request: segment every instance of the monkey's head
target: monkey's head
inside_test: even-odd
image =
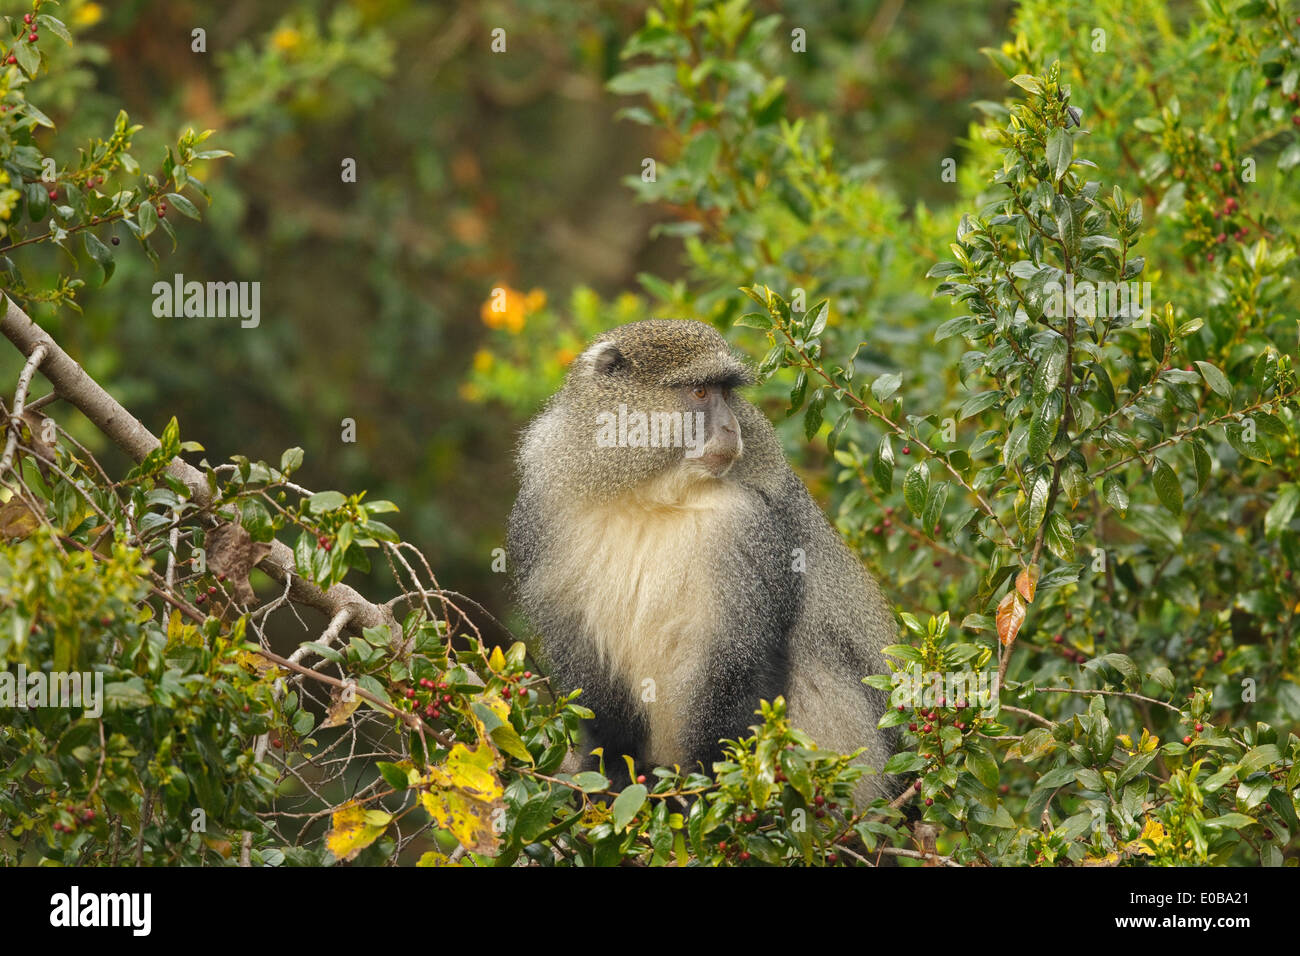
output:
[[[748,405],[733,390],[753,383],[753,374],[715,329],[699,321],[651,320],[628,324],[603,333],[575,360],[564,387],[524,440],[523,467],[540,467],[549,482],[564,484],[568,493],[586,497],[608,497],[663,478],[678,490],[695,484],[722,480],[745,453],[746,438],[741,423]]]

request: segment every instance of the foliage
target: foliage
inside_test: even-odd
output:
[[[782,700],[764,702],[753,731],[711,769],[626,767],[633,784],[614,792],[608,753],[598,771],[568,773],[563,763],[586,711],[579,695],[554,695],[524,646],[469,599],[440,585],[425,558],[390,525],[393,502],[302,485],[303,450],[291,447],[273,464],[237,455],[222,465],[202,460],[198,486],[178,480],[174,458],[203,453],[171,420],[155,450],[124,474],[54,424],[58,405],[5,422],[18,454],[0,495],[0,653],[9,667],[102,672],[105,709],[31,708],[0,725],[0,854],[12,862],[270,864],[417,862],[427,865],[862,865],[888,858],[957,864],[1281,864],[1296,847],[1300,701],[1296,672],[1297,465],[1295,205],[1285,174],[1296,165],[1294,27],[1268,2],[1186,19],[1180,6],[1026,2],[1017,15],[1015,40],[988,54],[1014,85],[1006,103],[986,102],[942,211],[912,203],[838,141],[830,115],[795,111],[790,23],[741,4],[666,0],[629,40],[613,92],[638,98],[625,117],[668,143],[668,159],[627,184],[674,219],[660,230],[683,241],[685,274],[640,276],[645,295],[520,292],[500,278],[478,314],[489,334],[460,395],[524,413],[547,394],[594,331],[647,315],[696,315],[728,327],[761,358],[763,405],[788,412],[783,434],[835,511],[837,526],[891,590],[904,635],[875,684],[895,696],[883,723],[906,726],[905,747],[878,771],[897,797],[854,808],[848,798],[864,768],[790,727]],[[5,73],[4,152],[13,297],[32,306],[89,294],[72,274],[50,296],[17,282],[19,258],[118,221],[150,250],[177,198],[209,156],[185,133],[152,179],[131,168],[128,123],[58,174],[62,206],[42,211],[33,186],[54,134],[38,141],[26,84],[49,64],[29,51]],[[311,111],[373,95],[369,78],[327,103],[298,93],[352,68],[384,77],[384,39],[341,14],[323,29],[287,21],[259,52],[239,51],[246,116],[264,118],[273,93]],[[394,584],[378,627],[304,613],[292,655],[274,653],[271,622],[291,623],[308,587],[327,588],[381,566]],[[1151,281],[1158,306],[1091,309],[1066,283]],[[291,546],[298,587],[264,580],[254,566],[281,539]],[[83,245],[107,281],[109,261]],[[1096,51],[1098,17],[1111,48]]]

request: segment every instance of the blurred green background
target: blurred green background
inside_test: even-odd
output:
[[[490,570],[514,492],[512,445],[535,397],[516,403],[467,399],[466,372],[488,333],[481,308],[495,286],[534,291],[567,304],[576,286],[615,302],[647,272],[671,281],[685,269],[680,238],[654,228],[673,219],[673,211],[639,202],[623,179],[640,173],[642,158],[673,154],[652,129],[617,117],[636,100],[606,92],[624,42],[644,22],[644,3],[525,0],[519,3],[358,0],[351,2],[69,2],[59,15],[81,35],[74,49],[49,47],[55,69],[37,85],[63,145],[106,134],[119,107],[144,126],[131,151],[148,170],[185,126],[217,129],[209,144],[235,153],[198,171],[214,197],[202,224],[176,219],[182,247],[156,270],[126,241],[111,283],[82,290],[82,314],[36,310],[35,317],[155,433],[175,414],[184,438],[201,442],[213,464],[237,453],[274,462],[289,445],[307,451],[299,481],[313,489],[369,490],[402,506],[391,524],[428,556],[443,585],[475,596],[498,613],[509,605],[504,578]],[[791,118],[826,111],[838,149],[911,208],[915,202],[951,202],[953,188],[937,175],[942,157],[961,158],[973,100],[1001,98],[1006,84],[978,49],[1004,40],[1010,5],[969,2],[802,2],[753,4],[756,15],[782,14],[782,35],[801,25],[810,35],[807,52],[770,65],[789,77],[784,109]],[[260,280],[262,324],[242,330],[236,320],[154,318],[151,285],[178,273],[191,280]],[[22,264],[30,280],[58,274],[57,250],[40,250]],[[72,422],[76,436],[114,459],[97,434]],[[345,417],[358,423],[355,445],[339,439]],[[11,379],[17,356],[0,351],[0,375]],[[342,182],[341,163],[356,159],[357,182]],[[205,30],[206,53],[191,50],[194,29]],[[506,52],[490,49],[495,29],[505,30]]]

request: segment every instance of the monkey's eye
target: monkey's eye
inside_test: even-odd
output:
[[[693,392],[694,397],[699,400],[702,400],[706,398],[708,394],[708,387],[702,385],[694,387]]]

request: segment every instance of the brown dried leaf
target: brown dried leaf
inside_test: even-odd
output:
[[[255,594],[247,579],[251,570],[271,549],[269,544],[253,542],[247,531],[237,522],[230,522],[221,525],[207,534],[205,544],[207,568],[217,576],[224,575],[226,584],[233,593],[236,602],[247,605],[255,602]]]
[[[1009,646],[1015,641],[1026,616],[1026,608],[1019,593],[1013,590],[1007,593],[998,605],[996,616],[996,626],[998,635],[1003,646]]]
[[[1022,595],[1026,603],[1033,603],[1037,584],[1041,574],[1041,570],[1036,564],[1024,568],[1017,576],[1015,583],[1016,590]]]

